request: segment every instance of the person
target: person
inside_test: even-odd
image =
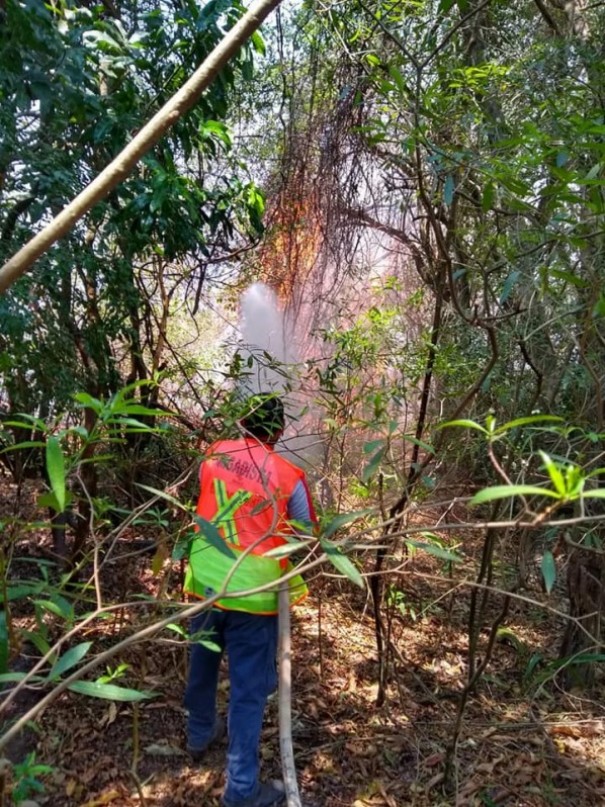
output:
[[[191,630],[203,637],[192,645],[185,698],[188,750],[195,761],[201,758],[209,745],[224,734],[224,722],[217,716],[216,695],[220,661],[225,650],[228,658],[230,683],[226,785],[222,800],[223,807],[271,807],[283,804],[285,797],[282,782],[259,782],[259,745],[266,700],[277,685],[276,661],[278,628],[278,580],[292,566],[288,560],[266,556],[268,551],[286,543],[292,533],[314,529],[316,517],[304,472],[273,451],[285,425],[283,401],[274,394],[265,393],[250,397],[245,414],[240,422],[245,435],[234,440],[220,440],[211,446],[200,467],[200,493],[197,508],[198,531],[192,542],[184,587],[187,594],[199,598],[226,594],[192,621]],[[300,575],[292,577],[289,588],[291,605],[303,599],[308,591]]]

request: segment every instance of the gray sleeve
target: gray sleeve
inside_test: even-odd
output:
[[[296,521],[308,527],[309,531],[311,530],[315,521],[315,517],[307,488],[302,480],[297,483],[289,499],[287,507],[289,519]]]

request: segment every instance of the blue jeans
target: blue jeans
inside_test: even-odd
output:
[[[228,715],[227,783],[224,795],[227,800],[236,802],[250,797],[257,791],[259,772],[259,747],[263,716],[268,696],[277,686],[276,662],[278,617],[214,609],[196,616],[191,623],[190,632],[208,631],[207,639],[220,647],[219,653],[199,643],[192,644],[189,673],[184,702],[189,714],[187,723],[188,743],[191,748],[202,748],[212,737],[216,720],[216,694],[220,662],[225,649],[229,660],[230,693]]]

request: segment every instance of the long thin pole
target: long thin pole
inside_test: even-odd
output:
[[[231,58],[260,26],[269,14],[280,4],[281,0],[255,0],[248,10],[213,50],[189,79],[137,134],[115,159],[45,227],[6,262],[0,269],[0,293],[4,292],[42,255],[59,239],[69,232],[88,210],[105,197],[128,175],[136,164],[161,138],[199,99],[202,93]]]
[[[293,750],[291,708],[291,640],[289,587],[288,582],[281,582],[279,590],[279,726],[281,759],[287,803],[287,807],[302,807],[299,794]]]

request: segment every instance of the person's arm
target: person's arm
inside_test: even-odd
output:
[[[308,487],[306,481],[301,479],[295,487],[288,501],[287,510],[289,519],[303,525],[311,535],[318,522]]]

